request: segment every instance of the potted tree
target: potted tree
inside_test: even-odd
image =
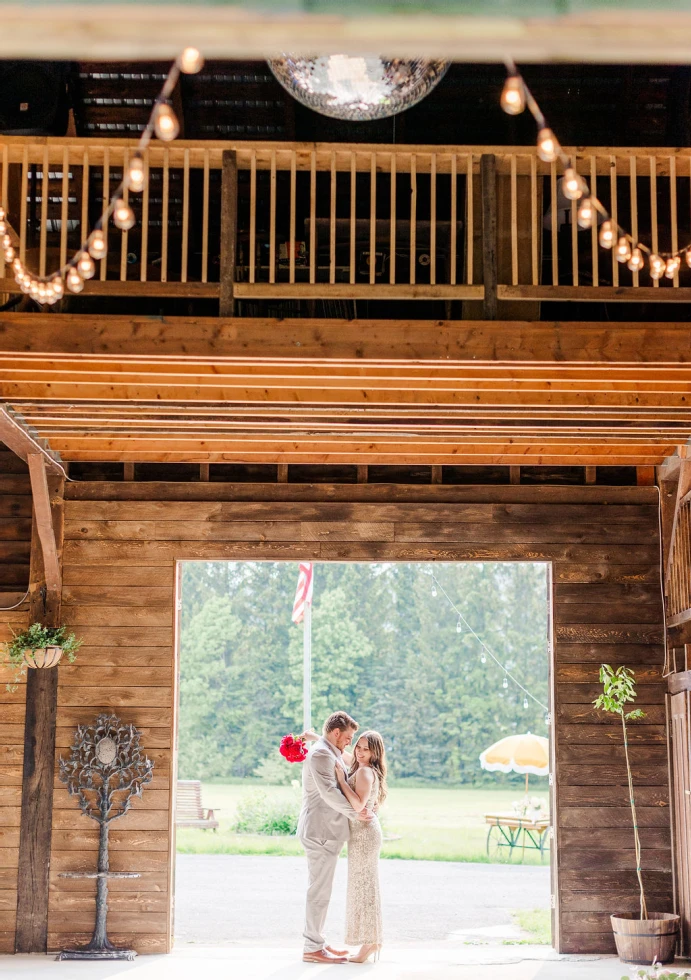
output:
[[[70,663],[74,662],[76,652],[82,641],[77,639],[74,633],[68,633],[67,626],[49,627],[38,623],[34,623],[19,633],[13,633],[13,641],[4,643],[7,661],[14,670],[14,687],[27,668],[48,668],[57,666],[64,653]],[[8,683],[7,689],[12,691],[13,685]]]
[[[605,712],[621,717],[624,750],[633,827],[637,878],[639,887],[640,914],[629,912],[614,914],[610,917],[619,958],[624,962],[640,964],[669,963],[673,960],[680,919],[677,914],[648,911],[641,869],[641,847],[636,814],[632,773],[629,755],[627,722],[644,718],[645,714],[640,708],[626,709],[635,702],[636,695],[634,674],[628,667],[621,666],[615,670],[607,664],[602,664],[599,676],[604,691],[593,702],[595,707]]]

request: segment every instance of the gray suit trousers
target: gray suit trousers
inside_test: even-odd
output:
[[[325,944],[324,929],[338,858],[343,847],[344,841],[300,839],[306,853],[308,868],[308,882],[304,939],[304,952],[312,952],[323,949]]]

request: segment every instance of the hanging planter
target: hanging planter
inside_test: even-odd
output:
[[[25,630],[13,635],[12,641],[5,643],[6,662],[14,671],[13,682],[6,684],[8,690],[14,690],[17,682],[27,669],[43,669],[55,667],[60,661],[64,653],[70,663],[74,662],[76,652],[82,641],[77,639],[73,633],[68,634],[66,626],[48,627],[38,623],[33,623]]]

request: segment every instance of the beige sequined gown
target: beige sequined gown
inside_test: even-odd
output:
[[[350,822],[350,837],[348,845],[348,871],[345,944],[350,945],[381,944],[383,939],[379,875],[379,857],[382,841],[382,832],[377,816],[367,823],[355,820]],[[378,775],[374,772],[374,781],[367,805],[370,809],[376,804],[379,790]],[[354,789],[355,775],[349,778],[349,785]]]

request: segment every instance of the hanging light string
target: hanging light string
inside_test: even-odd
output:
[[[548,706],[543,703],[518,681],[514,676],[501,662],[490,649],[481,637],[474,631],[461,611],[438,580],[433,571],[431,575],[434,585],[442,593],[457,616],[459,624],[463,624],[465,628],[478,642],[486,653],[504,672],[504,687],[508,687],[507,681],[510,679],[523,693],[525,698],[529,698],[549,715]],[[524,702],[524,708],[528,705]]]
[[[583,229],[589,229],[600,215],[603,220],[600,226],[598,239],[601,247],[613,251],[616,259],[634,273],[642,272],[647,262],[650,275],[653,280],[660,280],[663,276],[673,280],[679,271],[682,256],[691,269],[691,243],[673,252],[657,253],[637,239],[617,222],[613,220],[608,210],[590,189],[588,183],[577,171],[574,160],[564,151],[525,81],[512,60],[508,59],[505,63],[507,77],[501,97],[501,107],[508,114],[517,115],[528,109],[535,121],[537,129],[537,153],[541,160],[548,163],[559,162],[564,169],[561,187],[564,196],[570,201],[580,201],[577,212],[577,223]]]
[[[161,90],[154,102],[149,118],[126,168],[123,167],[123,177],[111,197],[107,206],[73,256],[58,270],[46,276],[37,276],[28,269],[17,255],[10,235],[5,211],[0,206],[0,238],[5,262],[11,266],[14,277],[21,290],[41,305],[51,305],[61,299],[66,290],[76,294],[83,290],[85,280],[93,277],[96,272],[95,262],[106,259],[108,247],[104,230],[111,217],[115,226],[122,231],[130,230],[135,223],[134,213],[126,200],[127,192],[142,193],[146,182],[146,170],[143,155],[154,135],[161,141],[169,142],[178,137],[180,126],[169,100],[182,73],[191,74],[199,72],[205,63],[197,48],[189,47],[184,49],[169,70]]]

